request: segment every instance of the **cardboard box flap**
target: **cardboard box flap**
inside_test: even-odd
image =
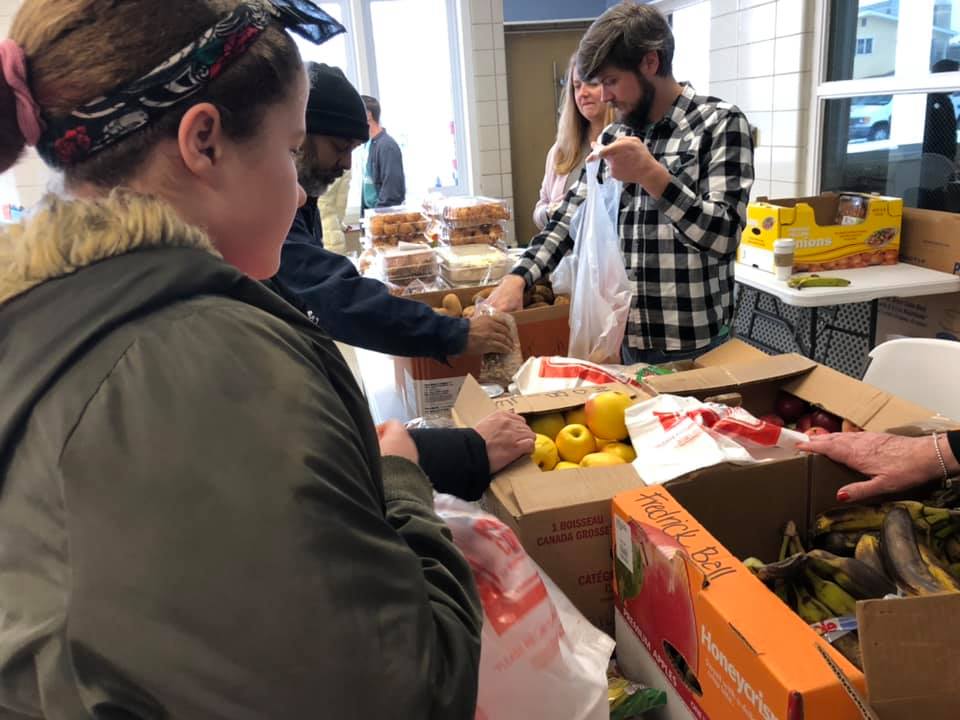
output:
[[[473,376],[468,374],[464,381],[452,411],[454,421],[462,427],[472,427],[492,413],[496,411],[497,407]]]
[[[735,338],[696,358],[695,364],[700,367],[712,367],[758,361],[770,357],[768,354],[745,342]]]
[[[884,720],[911,720],[922,717],[926,720],[957,718],[960,706],[960,624],[957,613],[960,598],[953,593],[894,601],[875,600],[858,603],[857,612],[861,646],[870,702]],[[910,652],[911,663],[904,662],[903,654],[905,649],[925,648],[923,652]]]
[[[635,473],[623,473],[625,466],[615,466],[563,471],[561,480],[557,479],[557,473],[533,473],[514,478],[512,484],[514,493],[520,512],[525,515],[543,511],[601,501],[608,501],[617,493],[644,485],[642,479]]]
[[[705,367],[697,370],[647,378],[648,384],[660,393],[670,393],[674,394],[712,392],[736,388],[756,383],[788,378],[805,373],[816,367],[818,363],[797,353],[763,357],[716,367]]]
[[[785,390],[852,422],[867,430],[885,431],[892,427],[919,422],[935,416],[935,412],[897,397],[825,366],[818,366],[808,374],[792,381],[784,386]]]
[[[560,411],[581,406],[594,394],[606,390],[615,390],[626,394],[635,399],[646,396],[643,392],[636,388],[617,383],[603,385],[587,386],[565,390],[526,396],[516,395],[497,398],[492,402],[497,409],[512,410],[520,414],[542,413]]]

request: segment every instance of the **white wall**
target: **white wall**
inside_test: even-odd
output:
[[[805,176],[812,83],[811,73],[814,23],[814,0],[713,0],[711,4],[711,94],[737,104],[745,114],[751,124],[759,129],[759,140],[755,155],[756,180],[752,194],[754,198],[764,195],[775,197],[804,195],[812,185]]]
[[[504,33],[503,0],[462,0],[462,16],[464,25],[462,34],[465,93],[467,108],[471,188],[471,193],[506,199],[513,212],[513,189]],[[508,241],[515,246],[515,227],[512,220],[508,228]]]

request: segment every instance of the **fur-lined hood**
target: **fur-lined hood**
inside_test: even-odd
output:
[[[97,262],[140,249],[173,248],[193,248],[206,250],[219,257],[207,236],[200,230],[182,221],[170,206],[156,199],[124,191],[114,191],[104,198],[96,200],[66,200],[53,195],[46,196],[36,215],[21,225],[11,226],[0,234],[0,305],[47,281],[68,275]]]

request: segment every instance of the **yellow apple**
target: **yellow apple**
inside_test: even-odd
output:
[[[551,413],[533,416],[527,423],[533,431],[538,434],[544,435],[553,440],[566,424],[563,413]]]
[[[535,447],[531,457],[535,464],[543,471],[550,471],[554,469],[558,461],[558,454],[556,446],[551,438],[541,434],[537,434],[535,438]]]
[[[565,415],[565,425],[572,425],[577,424],[582,425],[586,425],[586,415],[583,406],[566,412]]]
[[[631,403],[630,397],[623,393],[612,391],[603,391],[590,397],[585,405],[585,411],[588,427],[594,435],[616,441],[622,440],[628,437],[628,433],[625,423],[624,413]]]
[[[559,461],[553,470],[559,471],[575,469],[578,469],[580,466],[576,463],[564,461]]]
[[[557,436],[556,443],[560,458],[565,461],[579,463],[583,457],[596,451],[596,445],[593,435],[587,427],[583,425],[576,424],[564,427]]]
[[[585,456],[581,461],[580,467],[599,467],[626,464],[626,461],[620,456],[604,452],[596,452]]]
[[[606,445],[612,444],[617,442],[617,441],[610,439],[600,437],[595,435],[595,440],[598,450],[602,450]]]
[[[615,442],[601,446],[601,451],[607,453],[621,457],[625,462],[630,463],[636,459],[637,455],[632,446],[624,443]]]

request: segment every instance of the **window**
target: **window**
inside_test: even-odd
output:
[[[710,1],[702,1],[674,10],[669,17],[675,40],[674,75],[680,82],[689,82],[700,94],[707,94],[709,90],[710,58],[710,39],[711,5]]]
[[[908,6],[895,0],[834,0],[829,6],[827,51],[825,81],[818,85],[815,112],[819,113],[822,136],[816,168],[821,190],[851,190],[882,193],[904,197],[906,205],[960,212],[960,173],[958,169],[958,120],[960,109],[960,45],[960,7],[960,0],[911,0]],[[930,47],[930,55],[916,49]]]
[[[304,59],[340,67],[361,93],[377,97],[382,107],[381,123],[402,148],[407,190],[407,204],[416,204],[430,191],[438,188],[449,194],[467,193],[467,181],[460,169],[466,166],[466,142],[461,130],[464,126],[463,98],[460,87],[459,49],[460,45],[455,0],[340,0],[318,4],[346,26],[348,32],[320,46],[297,40]],[[362,147],[354,154],[349,203],[351,210],[359,211],[364,153]]]

